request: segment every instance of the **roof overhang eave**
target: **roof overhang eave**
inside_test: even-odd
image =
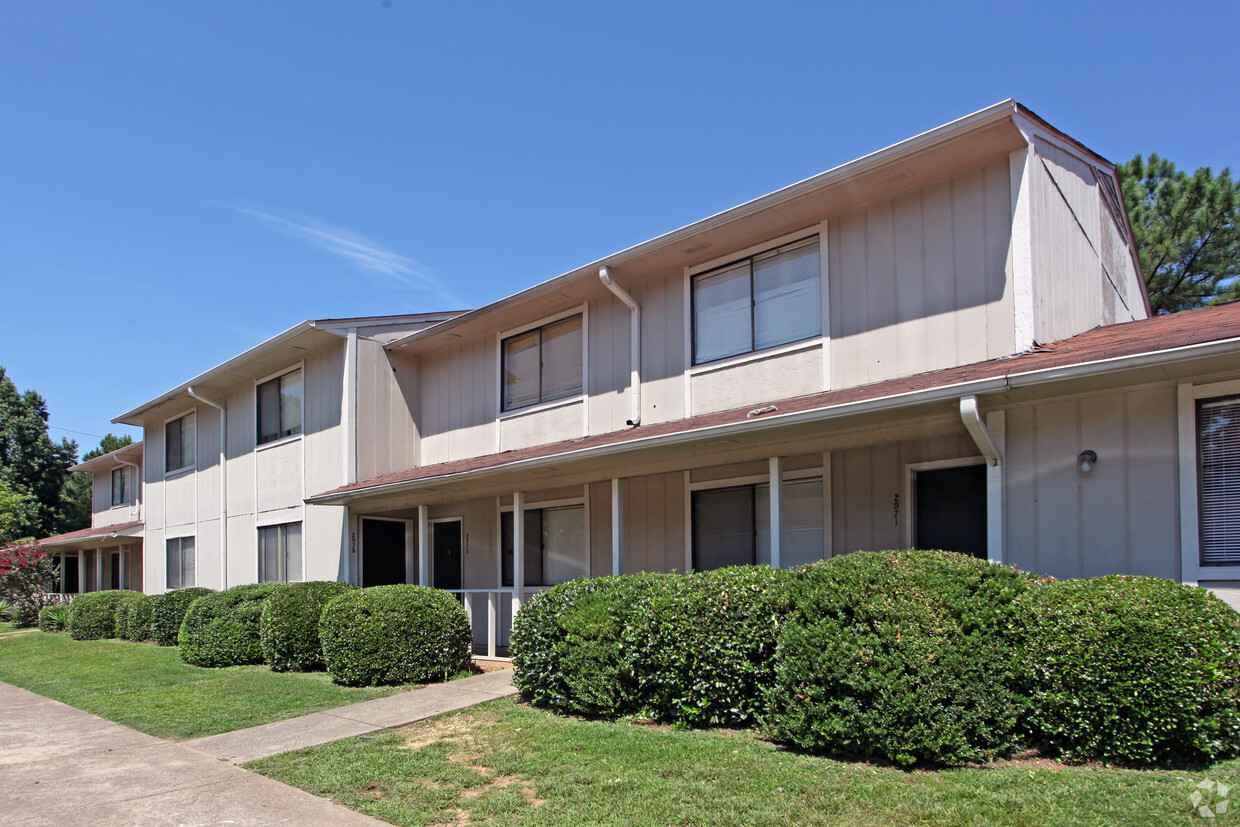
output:
[[[567,284],[583,278],[595,279],[601,266],[617,267],[629,260],[669,246],[675,246],[692,237],[775,207],[786,201],[801,197],[813,191],[837,185],[880,166],[891,164],[952,139],[1012,117],[1021,112],[1032,114],[1013,99],[1006,99],[983,109],[757,198],[620,251],[482,307],[392,341],[384,347],[389,350],[396,350],[407,344],[437,335],[542,293],[558,290]]]
[[[309,331],[318,329],[314,321],[303,321],[203,373],[132,410],[118,416],[110,420],[113,424],[123,424],[140,427],[142,423],[140,416],[147,411],[186,393],[190,386],[209,384],[211,380],[235,370],[240,366],[274,348],[284,344]]]

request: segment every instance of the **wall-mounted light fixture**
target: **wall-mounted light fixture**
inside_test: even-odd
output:
[[[1081,473],[1090,473],[1093,469],[1094,465],[1098,460],[1096,452],[1092,450],[1086,450],[1081,452],[1078,457],[1079,469]]]

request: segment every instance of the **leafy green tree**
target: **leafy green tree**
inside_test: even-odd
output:
[[[0,482],[29,502],[32,508],[17,522],[16,535],[22,537],[44,537],[83,526],[72,525],[66,517],[62,493],[69,474],[68,469],[76,462],[77,444],[66,438],[55,444],[48,435],[48,415],[46,403],[37,392],[30,389],[21,394],[0,366]]]
[[[21,534],[21,529],[30,521],[33,510],[33,503],[25,496],[15,491],[2,481],[0,481],[0,548],[27,538]]]
[[[92,510],[92,474],[88,472],[75,472],[70,475],[63,490],[64,511],[66,530],[73,530],[90,526]],[[85,454],[82,458],[82,463],[134,443],[130,435],[118,436],[108,432],[103,438],[98,446]]]
[[[1177,169],[1174,163],[1153,154],[1146,160],[1139,155],[1118,168],[1125,203],[1131,222],[1153,313],[1168,313],[1240,297],[1240,184],[1231,180],[1229,168],[1215,176],[1209,167],[1200,168],[1192,175]]]

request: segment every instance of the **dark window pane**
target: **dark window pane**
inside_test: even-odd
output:
[[[693,492],[693,562],[695,570],[704,571],[730,566],[754,564],[756,560],[754,510],[754,490],[752,486]]]

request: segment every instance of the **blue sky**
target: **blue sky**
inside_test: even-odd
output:
[[[385,0],[176,3],[43,1],[0,5],[0,362],[21,389],[34,388],[48,401],[54,437],[74,437],[85,451],[113,427],[108,420],[304,319],[472,308],[1012,96],[1114,162],[1155,151],[1185,168],[1240,166],[1240,100],[1234,67],[1240,3],[821,3],[647,2],[627,3],[437,3]]]

